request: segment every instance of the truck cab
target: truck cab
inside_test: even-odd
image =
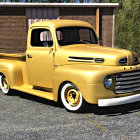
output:
[[[111,106],[129,103],[133,102],[140,101],[140,67],[137,54],[133,52],[126,50],[100,46],[98,39],[95,32],[93,28],[89,23],[81,21],[69,20],[49,20],[47,21],[43,21],[32,24],[28,31],[27,44],[27,49],[25,53],[17,54],[0,54],[0,84],[2,91],[6,94],[11,94],[11,90],[13,89],[25,92],[51,100],[57,101],[61,101],[66,109],[73,112],[80,111],[85,107],[85,103],[98,104],[98,106]]]

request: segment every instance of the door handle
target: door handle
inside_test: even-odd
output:
[[[27,54],[28,58],[32,58],[32,55],[31,54]]]

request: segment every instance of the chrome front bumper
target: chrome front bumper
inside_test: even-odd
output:
[[[106,99],[99,99],[98,102],[98,106],[101,107],[113,106],[120,105],[124,104],[131,103],[135,102],[140,101],[140,94],[135,94],[137,95],[133,95],[125,97],[114,98]]]

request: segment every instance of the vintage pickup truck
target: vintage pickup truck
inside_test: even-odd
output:
[[[0,53],[0,83],[1,89],[4,94],[11,94],[11,89],[17,90],[45,98],[56,102],[61,101],[65,108],[69,111],[75,112],[80,111],[85,107],[85,103],[97,104],[101,107],[108,106],[112,106],[130,103],[140,101],[140,67],[138,57],[136,53],[126,50],[100,46],[100,45],[92,26],[88,23],[80,21],[70,20],[50,20],[46,21],[42,21],[32,24],[28,32],[27,45],[27,49],[25,53],[9,54]]]

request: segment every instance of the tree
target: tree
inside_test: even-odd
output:
[[[140,21],[140,0],[125,0],[123,1],[124,2],[120,1],[120,6],[117,11],[116,15],[115,38],[115,43],[116,47],[128,49],[132,51],[134,51],[138,53],[140,57],[140,54]]]

